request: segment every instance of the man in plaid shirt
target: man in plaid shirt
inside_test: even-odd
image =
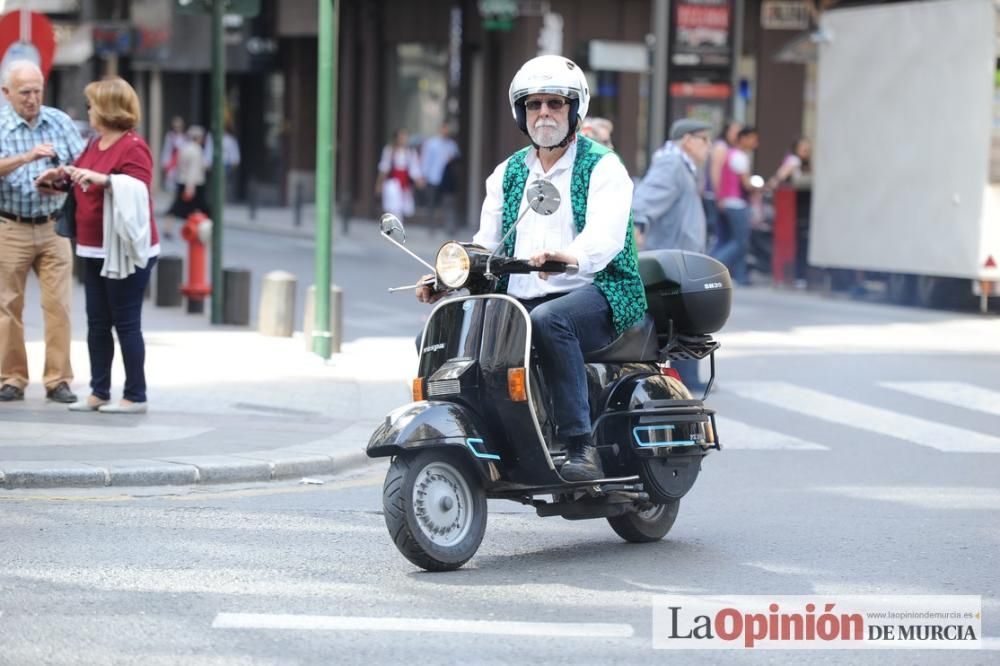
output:
[[[72,163],[82,152],[84,144],[72,120],[62,111],[42,105],[44,79],[41,70],[32,62],[20,61],[11,64],[4,74],[2,91],[9,104],[0,113],[0,403],[23,399],[28,373],[22,316],[27,275],[33,269],[39,279],[44,317],[46,350],[43,377],[47,398],[58,402],[71,403],[77,399],[69,387],[73,377],[70,361],[70,308],[72,253],[69,240],[56,234],[55,222],[66,197],[39,194],[33,182],[41,172],[53,166]]]

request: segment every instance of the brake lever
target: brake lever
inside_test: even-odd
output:
[[[418,288],[429,286],[433,288],[436,281],[434,277],[432,276],[428,278],[412,285],[410,285],[388,288],[389,293],[408,290],[414,290]]]
[[[507,273],[516,274],[514,273],[522,274],[536,272],[542,272],[554,274],[563,274],[569,276],[574,276],[578,274],[579,270],[579,265],[558,261],[548,261],[537,267],[528,264],[528,259],[506,258],[503,265]],[[515,262],[522,265],[510,269],[510,264]]]
[[[555,261],[547,261],[535,269],[539,272],[543,272],[555,274],[563,274],[567,276],[574,276],[578,274],[579,270],[579,266],[576,264],[569,264],[565,262]]]

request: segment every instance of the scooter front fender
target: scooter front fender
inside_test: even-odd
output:
[[[405,452],[434,447],[456,447],[464,450],[485,479],[496,478],[495,463],[502,461],[499,452],[493,450],[484,429],[470,410],[455,403],[440,401],[419,401],[396,409],[388,415],[371,436],[367,448],[367,456],[374,458],[398,455]]]

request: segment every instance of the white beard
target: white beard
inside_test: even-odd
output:
[[[549,118],[536,120],[535,127],[528,127],[528,133],[533,142],[539,146],[545,148],[551,148],[556,146],[565,138],[568,133],[568,121],[558,120]]]

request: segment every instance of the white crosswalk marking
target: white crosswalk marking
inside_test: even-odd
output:
[[[905,440],[937,450],[951,452],[977,452],[1000,453],[1000,438],[969,430],[872,406],[783,382],[734,382],[726,384],[726,389],[742,397],[803,414],[825,421],[854,428],[867,430],[886,436]]]
[[[917,382],[881,382],[881,386],[922,398],[999,416],[1000,416],[1000,392],[994,391],[973,385],[957,382],[915,381]]]
[[[410,618],[269,614],[231,613],[218,613],[212,624],[213,629],[273,629],[296,630],[411,632],[547,637],[599,638],[629,638],[635,633],[632,625],[621,623],[563,623]]]
[[[716,421],[723,450],[830,450],[826,446],[803,440],[796,437],[779,432],[755,426],[727,417],[717,416]]]

